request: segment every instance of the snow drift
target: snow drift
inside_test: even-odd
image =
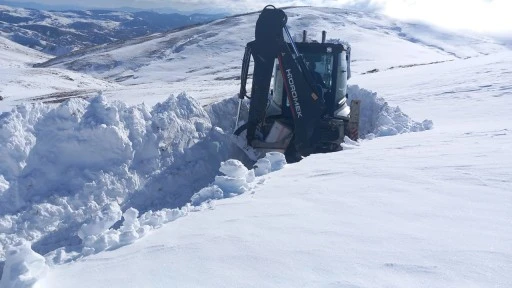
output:
[[[46,256],[48,263],[61,263],[104,250],[128,244],[145,235],[148,231],[206,205],[212,205],[209,200],[235,196],[250,190],[257,177],[282,168],[286,162],[280,153],[270,154],[249,170],[240,162],[228,158],[238,158],[240,153],[229,141],[236,111],[237,98],[233,97],[203,108],[193,99],[182,93],[150,108],[145,105],[129,106],[121,102],[108,100],[105,96],[99,95],[89,100],[71,99],[55,107],[42,104],[22,105],[0,116],[0,259],[5,259],[7,249],[22,240],[30,242],[33,250]],[[361,124],[362,139],[430,129],[432,121],[415,122],[399,109],[391,107],[374,93],[354,86],[350,88],[350,99],[362,99]],[[241,113],[248,113],[246,102]]]
[[[434,123],[430,120],[425,120],[421,122],[417,122],[413,120],[407,115],[401,111],[400,107],[392,107],[382,98],[377,96],[377,93],[365,89],[361,89],[357,85],[348,87],[349,100],[361,100],[360,123],[359,132],[362,139],[372,139],[376,137],[389,136],[410,132],[417,132],[432,129]]]
[[[33,285],[37,280],[45,275],[48,267],[45,262],[45,258],[30,249],[30,243],[23,241],[9,249],[8,254],[8,259],[6,263],[3,276],[0,281],[0,287],[5,288],[12,288],[33,287]]]

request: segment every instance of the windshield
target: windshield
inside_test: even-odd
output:
[[[308,65],[308,69],[313,73],[316,71],[321,77],[326,87],[330,89],[332,82],[332,71],[333,55],[332,53],[328,54],[322,53],[305,53],[303,54],[306,64]],[[314,79],[318,82],[318,79]],[[316,83],[321,85],[322,83]]]

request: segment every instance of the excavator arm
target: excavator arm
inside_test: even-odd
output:
[[[322,115],[324,108],[324,102],[322,91],[316,83],[303,58],[296,49],[292,38],[286,26],[287,17],[283,10],[277,9],[272,5],[268,5],[262,11],[256,23],[255,40],[247,44],[243,60],[241,79],[240,100],[247,96],[246,86],[251,55],[254,61],[254,67],[250,101],[250,106],[248,122],[244,125],[247,131],[246,136],[248,145],[252,145],[255,139],[258,126],[264,122],[266,109],[269,99],[269,92],[274,64],[277,58],[279,65],[279,70],[282,74],[283,82],[293,121],[294,146],[301,155],[306,156],[313,152],[315,144],[315,128]],[[285,31],[290,43],[284,40],[283,30]],[[240,128],[236,133],[240,133]]]

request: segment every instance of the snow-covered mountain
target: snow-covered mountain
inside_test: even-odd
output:
[[[196,62],[201,58],[205,63],[199,75],[210,75],[220,71],[231,72],[228,76],[234,77],[238,76],[238,63],[228,63],[241,57],[240,53],[248,42],[254,39],[254,26],[259,13],[253,14],[229,17],[188,29],[158,34],[121,43],[100,46],[55,58],[39,66],[61,66],[72,70],[85,72],[89,71],[95,75],[133,84],[158,81],[169,82],[186,79],[188,75],[176,75],[182,67]],[[321,30],[326,30],[328,38],[332,40],[340,39],[348,42],[354,47],[353,64],[355,73],[362,73],[372,69],[389,69],[400,65],[425,64],[436,61],[445,61],[482,55],[507,50],[502,44],[495,40],[481,36],[459,35],[437,30],[425,25],[400,22],[378,14],[340,9],[320,8],[290,8],[286,10],[288,17],[288,25],[292,33],[302,38],[302,31],[307,29],[309,38],[320,41]],[[163,75],[153,72],[165,72],[172,75]],[[390,47],[391,50],[379,49],[383,46]],[[219,65],[209,66],[210,60]],[[186,71],[189,75],[195,71]]]
[[[291,33],[298,34],[305,27],[315,39],[323,28],[331,38],[352,42],[354,74],[349,91],[350,99],[362,99],[361,132],[365,140],[344,144],[344,152],[313,155],[296,164],[284,166],[279,154],[269,155],[254,167],[228,158],[245,160],[229,142],[236,112],[237,77],[245,43],[251,39],[257,14],[233,17],[173,33],[88,49],[48,61],[40,69],[28,66],[44,56],[8,42],[5,51],[25,55],[23,64],[8,55],[0,58],[15,69],[6,68],[1,75],[19,71],[15,79],[34,72],[78,70],[73,73],[104,78],[99,82],[117,86],[99,88],[102,92],[88,92],[88,99],[72,99],[60,104],[42,104],[31,99],[13,109],[9,98],[0,102],[0,123],[0,258],[5,260],[0,287],[263,287],[511,287],[512,253],[512,193],[512,134],[509,127],[512,123],[512,51],[487,38],[442,32],[423,26],[401,23],[379,15],[324,8],[287,8]]]
[[[109,45],[105,45],[83,50],[49,60],[37,67],[61,67],[132,86],[137,85],[149,96],[133,95],[139,102],[142,97],[153,103],[151,99],[165,99],[166,95],[157,95],[164,87],[168,91],[182,90],[197,99],[211,100],[226,96],[224,88],[229,87],[230,91],[238,91],[241,61],[246,43],[254,39],[254,27],[258,13],[229,17],[206,24],[179,31],[168,32]],[[307,30],[310,38],[320,41],[322,29],[327,31],[327,38],[333,41],[348,41],[352,46],[352,71],[356,74],[398,68],[403,66],[418,65],[456,60],[510,50],[494,39],[479,36],[452,34],[423,25],[400,22],[378,14],[339,9],[321,8],[291,8],[286,10],[291,33],[301,38],[302,30]],[[132,94],[128,91],[125,96]]]
[[[12,7],[0,5],[0,35],[20,44],[53,55],[62,55],[74,50],[132,38],[166,31],[176,28],[210,21],[221,17],[221,15],[194,14],[190,15],[172,14],[162,14],[154,12],[125,12],[104,10],[64,11],[49,11]]]

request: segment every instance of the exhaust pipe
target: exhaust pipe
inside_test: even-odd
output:
[[[307,31],[305,30],[303,30],[303,37],[302,42],[305,43],[307,38]]]
[[[326,30],[322,31],[322,41],[321,42],[322,44],[325,43],[326,37],[326,31],[324,31]]]

